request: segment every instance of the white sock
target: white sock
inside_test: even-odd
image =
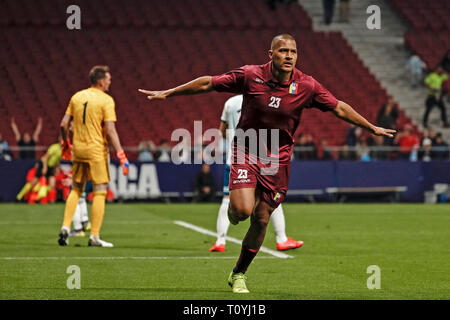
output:
[[[83,196],[79,198],[78,206],[80,207],[81,215],[81,222],[84,222],[89,221],[87,206],[85,196],[85,194],[83,194]]]
[[[74,214],[73,217],[72,221],[74,230],[80,230],[82,229],[81,218],[81,213],[80,204],[78,203]]]
[[[271,215],[271,220],[273,224],[274,229],[276,236],[276,242],[278,243],[282,243],[288,240],[287,239],[285,228],[285,219],[284,214],[281,203],[273,212]]]
[[[230,223],[228,219],[228,214],[229,198],[223,198],[222,201],[218,214],[216,227],[217,229],[217,233],[218,237],[216,243],[217,245],[224,244],[225,246],[226,240],[225,238],[230,224]]]
[[[100,239],[99,235],[90,235],[90,239],[96,241],[98,241]]]
[[[66,226],[64,226],[60,229],[62,230],[60,231],[65,230],[69,233],[70,233],[70,228]]]

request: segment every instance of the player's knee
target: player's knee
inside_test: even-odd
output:
[[[107,191],[108,184],[94,184],[93,187],[93,191],[96,192],[96,191],[100,192]]]
[[[84,190],[84,185],[79,183],[73,182],[72,185],[72,191],[76,192],[80,197]]]
[[[246,220],[252,214],[253,208],[243,205],[236,205],[230,204],[230,209],[233,215],[235,215],[240,220]]]

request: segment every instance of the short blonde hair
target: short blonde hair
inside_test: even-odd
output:
[[[106,77],[106,73],[110,73],[109,68],[108,66],[97,65],[97,66],[92,67],[89,73],[89,77],[91,84],[97,84],[98,81],[105,78]]]

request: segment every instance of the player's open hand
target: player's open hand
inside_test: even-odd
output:
[[[168,91],[151,91],[142,89],[138,89],[138,91],[144,94],[146,94],[148,99],[151,100],[162,100],[166,99],[167,95],[168,95]]]
[[[391,129],[387,129],[380,127],[374,127],[373,130],[373,134],[379,136],[386,136],[392,138],[394,137],[394,134],[398,131]]]

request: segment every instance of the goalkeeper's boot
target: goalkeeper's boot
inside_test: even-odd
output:
[[[61,246],[67,246],[69,242],[68,238],[69,236],[69,234],[67,230],[66,229],[62,229],[59,235],[58,244]]]
[[[238,273],[235,273],[232,271],[229,276],[228,281],[229,286],[232,288],[232,292],[235,293],[249,293],[249,291],[246,286],[246,282],[247,278],[242,272]]]
[[[82,229],[83,231],[87,231],[91,230],[91,223],[88,221],[83,221],[82,224]]]
[[[286,238],[288,239],[284,242],[280,243],[276,243],[276,247],[278,251],[281,251],[293,249],[301,247],[304,243],[304,242],[300,240],[298,241],[291,238]]]
[[[221,244],[217,245],[215,242],[212,247],[209,250],[209,252],[224,252],[225,250],[225,244]]]
[[[85,232],[81,229],[79,230],[74,230],[70,232],[69,236],[72,237],[85,237]]]
[[[113,247],[113,244],[100,239],[99,236],[95,236],[93,237],[91,236],[88,243],[88,246],[105,247]]]

